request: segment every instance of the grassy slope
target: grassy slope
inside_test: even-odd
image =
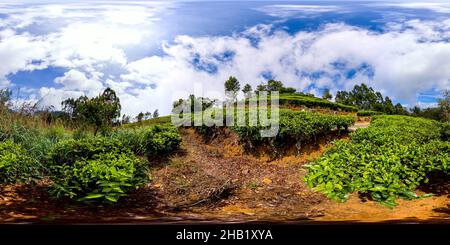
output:
[[[159,125],[169,124],[171,121],[171,116],[161,116],[163,117],[159,117],[146,120],[140,122],[136,122],[128,124],[123,125],[122,127],[125,128],[131,128],[149,126],[156,125],[160,124]]]

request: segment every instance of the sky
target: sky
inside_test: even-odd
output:
[[[407,107],[418,105],[422,107],[434,106],[442,90],[450,88],[450,3],[443,1],[423,1],[419,2],[399,1],[216,1],[40,1],[0,1],[0,89],[8,88],[13,91],[16,104],[38,102],[42,108],[51,106],[56,110],[61,109],[61,100],[82,95],[95,96],[107,87],[113,88],[120,98],[124,114],[134,116],[140,112],[159,110],[161,114],[169,114],[173,99],[193,92],[200,96],[219,97],[225,80],[232,74],[243,84],[248,83],[254,87],[268,79],[281,80],[288,86],[320,96],[324,89],[330,89],[333,94],[363,82]]]

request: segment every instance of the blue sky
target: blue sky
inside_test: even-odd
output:
[[[405,1],[330,1],[133,1],[85,1],[79,2],[55,1],[35,2],[0,1],[0,88],[9,88],[16,92],[17,102],[39,101],[40,105],[59,108],[61,100],[82,95],[95,96],[107,86],[114,88],[120,96],[124,113],[134,115],[140,112],[158,109],[164,114],[170,111],[171,102],[177,97],[193,92],[212,97],[219,96],[225,79],[232,74],[243,83],[248,83],[255,87],[268,78],[277,79],[299,90],[319,95],[326,87],[334,93],[338,90],[350,89],[356,84],[364,82],[406,106],[434,106],[441,90],[450,88],[450,3],[435,1],[424,1],[413,3]]]

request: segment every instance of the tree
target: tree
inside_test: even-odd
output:
[[[267,82],[267,91],[281,91],[284,87],[282,82],[280,81],[279,81],[272,80],[272,79]]]
[[[284,87],[284,84],[280,81],[272,80],[268,80],[266,86],[265,84],[261,84],[257,86],[256,91],[277,91],[280,93],[295,93],[296,91],[296,89],[291,87]]]
[[[384,112],[388,114],[395,114],[396,111],[393,104],[391,100],[387,95],[385,98],[385,101]]]
[[[282,93],[288,94],[291,93],[296,93],[296,89],[291,87],[282,87],[279,92]]]
[[[62,102],[63,110],[70,116],[71,120],[94,127],[94,134],[95,136],[100,129],[105,129],[113,125],[114,121],[119,118],[121,109],[120,101],[116,94],[114,90],[106,88],[103,93],[98,96],[93,98],[89,98],[85,96],[82,96],[77,99],[70,98],[65,100]]]
[[[159,116],[159,112],[157,108],[153,113],[153,118],[158,118]]]
[[[380,92],[376,91],[371,87],[369,87],[363,83],[360,85],[355,85],[351,91],[338,91],[335,98],[336,102],[357,107],[363,110],[371,110],[383,112],[390,114],[396,114],[397,112],[406,113],[400,103],[395,109],[391,99],[387,96],[383,98],[383,96]],[[400,111],[400,107],[402,108]]]
[[[350,105],[353,105],[352,101],[351,101],[349,92],[345,91],[338,91],[336,95],[335,100],[338,104],[339,103]]]
[[[3,108],[7,108],[10,100],[11,99],[12,91],[8,89],[3,89],[1,90],[0,91],[0,109]]]
[[[395,114],[402,115],[406,114],[406,111],[403,106],[399,103],[398,103],[394,106],[395,110]]]
[[[141,112],[137,115],[136,120],[137,118],[137,122],[141,122],[142,121],[144,117],[144,113],[142,112]]]
[[[421,114],[421,108],[418,106],[414,106],[414,107],[410,109],[413,116],[420,116]]]
[[[130,123],[130,116],[124,114],[123,113],[121,122],[122,124],[126,124]]]
[[[328,88],[324,90],[322,97],[323,99],[330,100],[332,99],[332,96],[329,89]]]
[[[230,76],[227,81],[225,81],[224,87],[225,85],[225,90],[226,92],[230,92],[235,94],[240,90],[240,86],[239,82],[235,77],[231,76]]]
[[[450,90],[447,89],[442,92],[443,98],[439,99],[438,102],[440,109],[442,110],[443,116],[446,121],[450,121]]]
[[[244,94],[252,92],[252,88],[250,84],[245,84],[245,85],[242,90],[242,91]]]
[[[192,94],[187,98],[189,99],[180,99],[177,101],[173,102],[173,109],[177,108],[177,107],[181,106],[185,109],[182,110],[185,111],[189,110],[194,113],[195,109],[195,108],[199,108],[203,111],[211,107],[217,102],[216,100],[212,100],[208,98],[202,97],[194,97],[196,96]]]
[[[144,119],[147,120],[152,118],[152,113],[150,112],[146,112],[144,115]]]
[[[256,91],[267,91],[267,86],[263,84],[259,84],[256,89]]]

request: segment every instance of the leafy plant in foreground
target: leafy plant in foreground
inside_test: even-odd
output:
[[[66,197],[85,202],[116,202],[120,197],[125,196],[128,191],[139,187],[148,180],[147,173],[146,163],[138,159],[129,149],[116,139],[110,139],[103,137],[92,137],[79,140],[69,140],[58,143],[50,154],[48,161],[50,172],[50,177],[54,183],[51,192],[57,197]]]
[[[397,198],[411,199],[419,197],[414,191],[420,184],[428,182],[430,173],[437,171],[447,173],[450,167],[450,142],[440,141],[439,125],[434,121],[424,119],[401,116],[377,116],[372,125],[365,129],[360,129],[351,134],[351,142],[339,141],[335,142],[334,146],[321,157],[307,166],[309,171],[305,179],[309,186],[333,199],[346,200],[349,194],[353,192],[365,193],[375,200],[389,206],[395,206]]]
[[[25,182],[33,178],[38,176],[39,164],[30,157],[28,155],[26,150],[20,145],[15,143],[10,140],[6,140],[8,141],[0,142],[0,183],[10,183]]]

